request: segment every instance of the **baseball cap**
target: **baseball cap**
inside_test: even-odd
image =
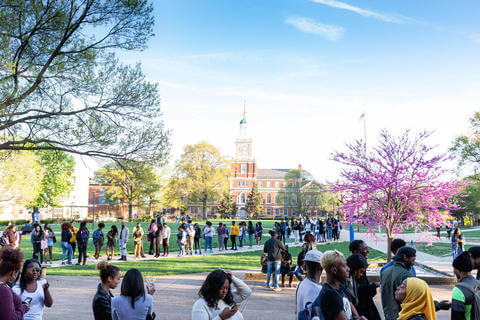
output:
[[[308,261],[318,263],[320,264],[321,263],[322,253],[319,251],[315,249],[309,251],[305,254],[304,261]]]

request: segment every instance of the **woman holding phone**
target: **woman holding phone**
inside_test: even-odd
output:
[[[53,303],[52,297],[49,291],[49,286],[48,282],[40,277],[41,273],[41,268],[39,262],[33,258],[24,263],[19,282],[12,290],[20,297],[22,301],[29,303],[30,310],[24,314],[24,320],[42,320],[44,307],[51,307]]]
[[[195,303],[192,310],[192,320],[212,320],[225,319],[240,320],[244,319],[239,309],[241,302],[248,298],[251,294],[251,290],[244,282],[232,275],[230,271],[219,269],[210,273],[207,277],[199,291],[200,298]],[[236,289],[236,293],[232,293],[232,285]]]

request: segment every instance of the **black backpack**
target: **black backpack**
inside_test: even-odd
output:
[[[456,285],[462,287],[472,292],[474,298],[473,299],[470,318],[473,319],[480,319],[480,286],[473,287],[465,283],[459,283]]]

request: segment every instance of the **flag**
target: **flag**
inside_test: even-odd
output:
[[[365,112],[363,113],[362,113],[359,119],[359,121],[364,120],[365,116]]]

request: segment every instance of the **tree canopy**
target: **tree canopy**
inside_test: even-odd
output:
[[[182,194],[187,198],[189,202],[198,202],[202,203],[203,209],[202,215],[206,218],[206,212],[207,202],[219,200],[221,194],[228,190],[231,168],[228,161],[222,156],[217,148],[205,142],[201,142],[197,144],[185,146],[180,159],[176,166],[175,171],[174,179],[178,194]]]
[[[372,233],[380,226],[384,226],[390,244],[394,234],[408,228],[413,227],[418,230],[435,226],[440,226],[445,223],[444,216],[453,210],[460,208],[456,202],[456,195],[461,193],[463,183],[453,180],[443,180],[446,170],[442,165],[452,158],[445,154],[432,154],[434,147],[427,145],[425,140],[429,137],[429,133],[423,132],[411,139],[409,131],[397,137],[390,134],[385,130],[380,133],[379,144],[368,153],[364,141],[360,140],[347,145],[347,152],[335,152],[332,159],[343,165],[340,179],[334,186],[335,191],[341,193],[344,198],[341,207],[349,222],[357,221],[367,226]],[[388,258],[392,254],[388,246]]]
[[[466,166],[473,166],[474,171],[478,171],[480,164],[480,112],[476,112],[469,120],[471,128],[471,132],[470,135],[462,135],[457,137],[454,141],[450,149],[457,157],[459,166],[461,167]]]
[[[9,0],[0,3],[0,150],[59,150],[84,155],[121,160],[129,159],[153,161],[164,159],[168,151],[168,132],[164,129],[159,106],[160,102],[157,85],[147,82],[139,64],[132,66],[122,65],[115,56],[115,50],[143,50],[153,33],[152,5],[145,0],[82,0],[60,1],[45,0],[35,1]]]

